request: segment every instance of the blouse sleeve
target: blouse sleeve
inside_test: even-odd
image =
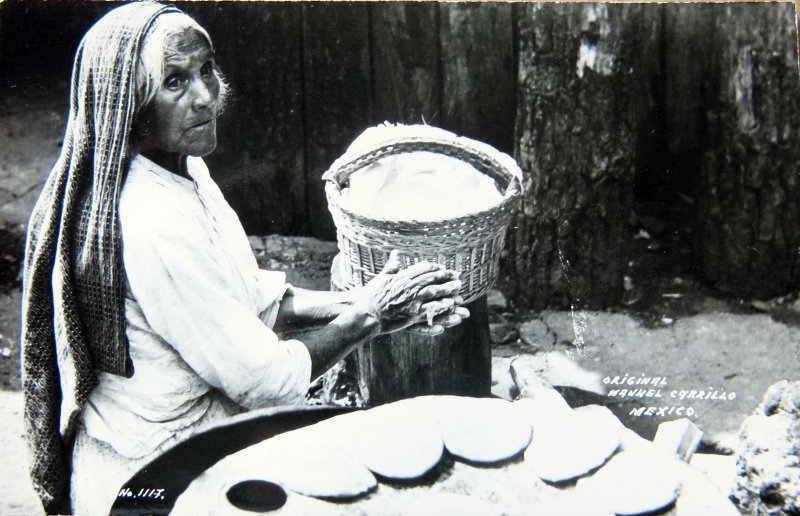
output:
[[[258,270],[257,276],[260,299],[259,309],[260,319],[270,328],[274,327],[282,299],[289,286],[286,282],[286,277],[285,273],[277,271]]]
[[[247,409],[300,402],[305,396],[310,380],[311,362],[308,350],[302,342],[295,340],[281,341],[259,315],[260,308],[237,296],[222,251],[209,244],[208,230],[189,213],[182,213],[175,207],[163,208],[166,199],[149,198],[145,209],[121,202],[120,213],[124,247],[123,258],[130,289],[151,328],[165,341],[172,346],[199,376]],[[281,277],[259,273],[254,278],[267,310],[278,303],[286,287]]]

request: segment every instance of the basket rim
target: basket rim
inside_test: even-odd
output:
[[[442,136],[419,135],[390,138],[367,147],[351,155],[346,153],[334,162],[322,176],[326,183],[325,189],[330,211],[336,209],[358,222],[384,224],[404,224],[417,226],[456,225],[476,218],[487,217],[498,212],[502,213],[508,209],[508,205],[517,200],[523,189],[523,179],[521,170],[513,157],[479,141],[464,137],[447,138]],[[386,156],[423,151],[427,150],[416,147],[427,144],[433,145],[467,154],[491,165],[491,170],[508,181],[501,199],[496,205],[477,211],[454,217],[421,220],[417,219],[392,219],[361,213],[350,208],[344,200],[342,194],[342,175],[347,173],[346,180],[354,172],[361,169]],[[442,153],[447,156],[474,165],[460,156]],[[362,166],[355,168],[360,160],[367,160]],[[493,175],[476,168],[480,174]],[[369,158],[375,153],[379,157]],[[512,205],[509,211],[515,210]]]
[[[384,218],[361,214],[349,209],[338,202],[334,194],[341,198],[341,191],[329,182],[325,188],[328,195],[329,205],[329,210],[336,209],[351,219],[359,223],[394,224],[400,226],[440,226],[449,225],[456,226],[468,223],[477,218],[482,218],[506,212],[510,213],[514,211],[516,201],[520,194],[519,190],[515,190],[505,195],[498,204],[486,209],[451,218],[442,218],[421,220],[413,219],[396,219]]]

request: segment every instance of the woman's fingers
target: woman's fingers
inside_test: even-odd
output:
[[[382,270],[383,273],[392,274],[397,273],[401,268],[400,253],[397,249],[391,251],[389,256]]]
[[[454,327],[462,322],[462,317],[459,315],[454,313],[452,314],[445,314],[435,317],[433,321],[434,325],[439,325],[446,328]]]
[[[456,306],[454,310],[454,314],[458,315],[461,319],[465,319],[470,317],[470,313],[468,309],[464,307],[460,306]],[[456,303],[458,304],[459,303],[456,299]]]
[[[457,294],[461,287],[461,283],[452,271],[444,270],[438,270],[425,273],[417,276],[412,279],[404,280],[403,285],[409,291],[414,293],[415,297],[418,297],[421,291],[427,287],[439,286],[450,283],[452,284],[447,289],[451,291],[446,294],[441,294],[437,296],[431,296],[430,293],[421,299],[425,300],[432,299],[436,297],[442,297],[442,295],[448,295],[451,297]]]
[[[406,280],[413,280],[421,276],[432,273],[443,273],[447,270],[442,265],[435,263],[424,261],[414,264],[398,272],[396,277]]]
[[[409,327],[407,330],[421,335],[430,336],[436,336],[440,335],[444,332],[445,328],[443,326],[436,324],[432,326],[427,325],[427,323],[421,323]]]
[[[453,298],[444,298],[422,303],[419,315],[425,318],[430,326],[432,325],[436,316],[453,313],[455,306],[455,302]]]
[[[456,326],[461,323],[463,319],[469,317],[469,311],[460,307],[453,313],[449,314],[444,314],[434,317],[431,326],[426,322],[419,323],[409,327],[408,330],[412,331],[416,333],[430,336],[434,336],[442,334],[446,328],[450,328]]]
[[[447,297],[454,297],[460,290],[462,286],[462,282],[459,280],[455,280],[444,283],[432,284],[422,288],[417,295],[417,299],[425,301]],[[456,299],[455,303],[459,303]]]
[[[406,330],[422,335],[429,336],[435,336],[440,335],[448,328],[453,327],[461,323],[464,319],[469,317],[469,312],[466,308],[459,306],[454,306],[451,313],[444,313],[433,317],[431,321],[419,322],[406,327]]]
[[[460,274],[456,271],[445,269],[444,266],[433,262],[424,261],[413,264],[404,269],[400,270],[399,252],[395,250],[391,252],[383,271],[390,274],[395,274],[397,280],[408,281],[410,288],[420,288],[429,285],[443,283],[459,279]]]

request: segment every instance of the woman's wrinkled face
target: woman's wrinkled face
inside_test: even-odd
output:
[[[143,150],[183,155],[204,156],[212,152],[216,146],[216,122],[220,101],[220,85],[214,69],[215,65],[212,51],[206,39],[196,31],[188,30],[170,37],[165,43],[163,82],[144,115],[149,129],[149,137]]]

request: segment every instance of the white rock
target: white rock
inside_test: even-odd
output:
[[[536,385],[543,381],[552,386],[574,387],[580,389],[602,395],[606,394],[606,388],[602,382],[602,375],[598,372],[589,371],[580,367],[570,358],[559,352],[551,352],[544,354],[522,354],[511,362],[512,375],[521,393],[530,384]]]
[[[510,370],[511,357],[492,357],[492,378],[491,393],[496,396],[509,401],[513,400],[519,392],[512,378]]]
[[[545,348],[550,346],[554,343],[555,337],[550,331],[546,323],[540,319],[533,319],[523,323],[519,328],[519,337],[527,345],[539,348]]]
[[[499,312],[505,311],[508,307],[508,303],[506,298],[500,290],[496,289],[490,289],[487,295],[487,304],[490,311]]]

